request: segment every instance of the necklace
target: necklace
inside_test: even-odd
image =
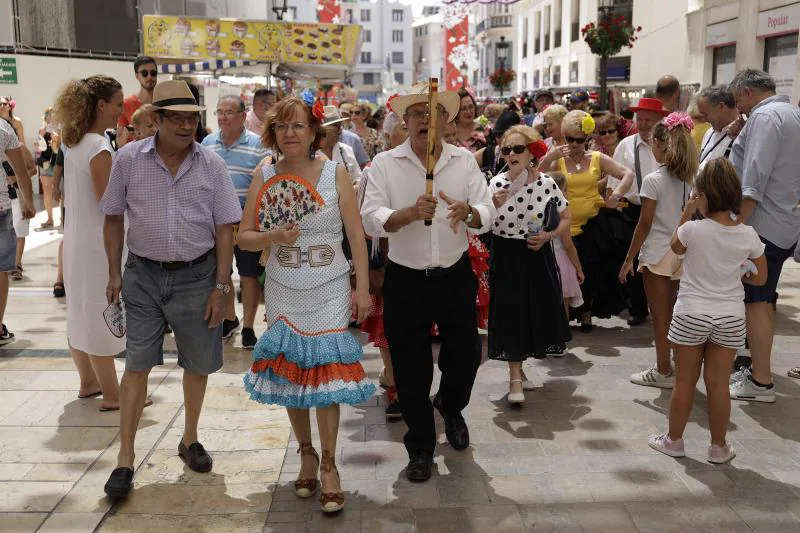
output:
[[[581,172],[582,168],[582,164],[584,156],[583,154],[582,154],[577,162],[574,157],[570,157],[570,159],[574,164],[576,168],[576,172]]]

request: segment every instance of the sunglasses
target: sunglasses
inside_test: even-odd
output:
[[[585,144],[587,141],[587,137],[579,138],[569,136],[565,136],[565,141],[569,144]]]
[[[359,110],[354,110],[352,113],[353,116],[359,116],[363,113]]]
[[[502,155],[510,155],[512,152],[519,155],[523,153],[528,150],[527,146],[521,145],[517,145],[511,146],[502,147],[500,151]]]
[[[157,69],[147,70],[144,69],[139,71],[140,76],[145,77],[157,77],[158,73]]]
[[[6,107],[11,105],[7,102],[0,102],[0,107]]]
[[[610,134],[617,133],[617,130],[615,129],[609,129],[607,130],[598,130],[597,133],[600,136],[602,136]]]

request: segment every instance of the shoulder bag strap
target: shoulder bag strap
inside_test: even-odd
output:
[[[638,149],[639,143],[637,142],[638,138],[638,133],[637,136],[634,140],[634,155],[635,171],[637,183],[637,191],[641,192],[642,180],[642,175],[641,170],[640,157]]]

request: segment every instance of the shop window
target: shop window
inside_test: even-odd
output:
[[[770,74],[775,80],[777,93],[791,95],[794,82],[796,67],[795,69],[798,46],[798,34],[784,35],[765,39],[764,70]]]
[[[728,84],[733,78],[735,74],[735,63],[736,45],[721,46],[713,49],[713,61],[712,84]]]

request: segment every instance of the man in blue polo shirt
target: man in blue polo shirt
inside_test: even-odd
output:
[[[245,104],[239,96],[230,95],[220,98],[215,112],[220,129],[203,140],[202,145],[216,152],[225,162],[242,207],[244,207],[253,172],[258,165],[270,152],[264,148],[260,136],[245,129]],[[257,340],[253,327],[260,298],[260,289],[259,278],[265,269],[259,263],[260,253],[240,250],[238,246],[234,246],[234,253],[239,274],[242,293],[243,314],[242,345],[245,349],[253,349]],[[228,309],[226,318],[223,323],[223,336],[228,339],[241,325],[235,313],[234,300],[234,290],[228,296]]]

